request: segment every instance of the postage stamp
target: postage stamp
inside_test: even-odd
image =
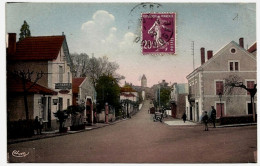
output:
[[[143,13],[141,14],[142,20],[142,41],[141,45],[143,54],[175,54],[176,40],[176,13]]]

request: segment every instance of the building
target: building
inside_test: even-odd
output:
[[[141,79],[141,87],[147,87],[147,79],[145,75],[143,73],[143,75]]]
[[[249,88],[256,83],[256,56],[250,53],[244,49],[243,38],[239,38],[239,44],[235,43],[237,42],[232,41],[226,45],[213,55],[212,51],[207,51],[207,60],[205,63],[205,48],[201,48],[201,65],[193,71],[187,76],[189,89],[189,94],[187,98],[186,111],[188,119],[195,121],[199,121],[202,116],[204,111],[210,111],[212,106],[216,107],[217,113],[217,118],[223,117],[234,116],[239,116],[248,115],[252,114],[252,108],[250,100],[250,96],[247,91],[241,88],[235,88],[233,92],[229,93],[226,91],[227,87],[225,87],[225,81],[233,77],[239,78],[242,83]]]
[[[85,109],[83,114],[84,116],[84,122],[90,124],[92,124],[94,115],[93,108],[94,103],[96,103],[96,92],[94,87],[88,78],[89,77],[81,77],[79,78],[73,78],[72,81],[72,85],[73,99],[72,101],[73,105],[79,105],[83,104],[84,105],[86,109]]]
[[[31,82],[35,82],[38,75],[42,76],[36,81],[37,85],[46,89],[37,95],[34,95],[34,100],[28,100],[28,105],[40,105],[39,109],[32,110],[33,108],[31,106],[29,111],[34,115],[30,115],[30,119],[38,116],[43,120],[45,127],[50,129],[54,129],[58,128],[58,124],[56,119],[53,113],[59,110],[65,110],[68,106],[72,105],[72,86],[71,61],[68,47],[65,35],[57,36],[48,36],[28,37],[20,41],[16,42],[16,34],[11,32],[8,36],[7,61],[7,73],[10,74],[16,73],[18,72],[27,74],[27,79],[29,78]],[[15,105],[12,103],[8,102],[7,107],[8,111],[12,112],[23,111],[23,108]],[[13,83],[12,79],[8,79],[11,81],[6,84]],[[53,95],[44,92],[51,91]],[[16,82],[17,86],[20,86],[18,81]],[[11,98],[7,99],[11,101]],[[6,89],[10,90],[11,88]],[[21,117],[22,119],[25,117]]]
[[[185,101],[185,97],[188,96],[188,84],[186,83],[179,84],[175,83],[173,83],[171,87],[170,101],[171,105],[171,114],[173,118],[181,118],[184,113],[186,112]]]
[[[132,114],[136,111],[137,111],[135,107],[136,105],[138,109],[138,105],[137,103],[139,100],[139,96],[138,92],[131,87],[132,86],[127,85],[125,86],[121,88],[120,89],[120,101],[122,104],[124,110],[123,110],[127,115]]]

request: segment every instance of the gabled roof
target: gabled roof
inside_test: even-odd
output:
[[[211,58],[203,64],[194,70],[189,74],[185,77],[187,78],[191,76],[195,73],[202,69],[213,61],[214,61],[214,59],[218,57],[220,55],[227,49],[228,49],[231,44],[242,51],[247,55],[253,59],[256,60],[256,57],[254,56],[246,50],[243,48],[238,44],[234,41],[231,41],[213,55],[212,58]]]
[[[28,37],[24,39],[21,41],[17,42],[16,47],[16,53],[13,55],[9,55],[8,54],[7,59],[12,60],[51,60],[56,59],[64,41],[65,37],[64,35],[60,36],[44,36],[32,37]]]
[[[72,93],[78,93],[79,91],[79,87],[86,78],[87,77],[81,77],[79,78],[73,78],[72,81]]]
[[[257,50],[257,46],[256,41],[247,51],[251,53],[255,52]]]
[[[23,86],[22,79],[18,77],[8,76],[7,77],[7,93],[23,93],[24,91]],[[57,95],[58,94],[57,92],[50,89],[46,87],[40,85],[36,83],[34,86],[33,83],[34,82],[28,81],[26,83],[26,88],[32,87],[28,90],[28,93],[39,94],[53,95]]]

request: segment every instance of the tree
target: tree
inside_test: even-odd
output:
[[[21,82],[23,90],[24,102],[26,118],[27,122],[29,119],[29,113],[28,102],[28,98],[27,100],[29,90],[35,86],[39,80],[43,77],[44,73],[41,71],[42,72],[38,72],[30,71],[29,68],[26,72],[26,70],[12,71],[8,71],[8,73],[16,79],[19,80],[21,80]]]
[[[117,108],[120,106],[119,99],[120,92],[120,88],[116,79],[109,75],[102,75],[97,81],[96,90],[97,94],[97,98],[98,108],[99,110],[104,108],[106,102],[107,103],[115,108]]]
[[[170,90],[169,88],[161,88],[160,91],[160,102],[161,106],[166,107],[169,102]]]
[[[84,77],[88,76],[90,79],[93,85],[96,87],[97,80],[102,76],[105,75],[110,75],[112,76],[118,81],[122,79],[124,79],[124,77],[116,73],[116,71],[119,67],[119,65],[115,62],[110,62],[106,56],[97,58],[93,56],[90,59],[88,55],[84,53],[79,54],[73,53],[75,54],[71,54],[71,56],[73,61],[74,71],[78,71],[75,74],[76,77]]]
[[[232,94],[234,92],[234,88],[241,88],[245,90],[250,94],[251,104],[252,106],[253,120],[255,122],[256,113],[254,103],[254,98],[257,91],[257,87],[256,89],[257,83],[256,85],[255,83],[253,88],[249,88],[245,86],[242,80],[239,76],[235,75],[231,75],[225,79],[225,93],[228,94]]]
[[[23,40],[24,38],[29,37],[31,36],[31,32],[30,31],[29,26],[25,20],[24,23],[21,27],[20,32],[19,36],[20,35],[19,41]]]

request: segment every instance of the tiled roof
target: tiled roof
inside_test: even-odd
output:
[[[120,88],[120,92],[137,92],[131,87],[125,86],[127,87],[124,87]]]
[[[7,76],[7,93],[23,93],[24,91],[23,86],[22,79],[18,77]],[[38,84],[32,85],[34,84],[30,81],[27,81],[26,84],[26,88],[30,88],[28,87],[33,86],[29,89],[28,93],[39,94],[53,95],[57,95],[57,92],[47,88]]]
[[[79,87],[81,84],[85,79],[85,77],[81,77],[79,78],[73,78],[72,81],[72,92],[74,93],[78,93],[79,91]]]
[[[255,52],[257,49],[256,41],[247,51],[251,53]]]
[[[121,93],[122,96],[127,97],[137,97],[135,95],[131,93],[127,94],[125,93]]]
[[[56,59],[61,48],[63,42],[65,38],[65,36],[41,36],[39,37],[28,37],[24,39],[21,41],[17,42],[16,47],[16,53],[13,55],[9,55],[8,54],[7,59],[12,60],[51,60]]]

